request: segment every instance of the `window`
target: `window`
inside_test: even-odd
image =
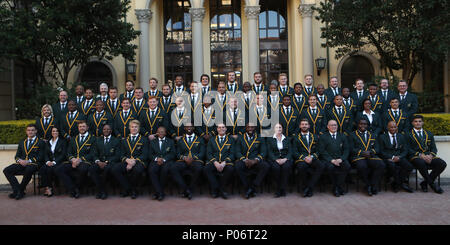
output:
[[[241,24],[241,7],[240,0],[231,0],[227,1],[215,0],[210,1],[210,16],[212,16],[210,22],[211,63],[211,79],[213,87],[217,87],[217,83],[220,81],[226,81],[226,73],[230,71],[237,71],[237,80],[239,83],[240,73],[242,70],[242,63]]]
[[[272,80],[277,80],[279,73],[289,73],[288,56],[287,27],[287,7],[286,0],[277,1],[261,0],[260,2],[261,8],[259,18],[260,57],[260,69],[263,79],[268,86]]]
[[[164,34],[165,36],[164,51],[165,76],[166,80],[175,80],[175,76],[182,75],[185,81],[192,82],[192,33],[191,20],[189,12],[190,5],[189,1],[165,0],[164,3],[164,17],[165,29]]]

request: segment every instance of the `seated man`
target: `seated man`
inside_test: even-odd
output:
[[[108,124],[103,126],[103,130],[102,137],[98,137],[94,145],[94,164],[89,167],[89,174],[91,178],[95,184],[97,188],[98,192],[96,196],[97,199],[103,199],[103,200],[107,198],[106,185],[106,180],[112,169],[120,160],[121,155],[120,148],[120,140],[119,140],[111,135],[112,131],[112,126]]]
[[[426,192],[428,191],[427,186],[429,185],[436,193],[441,194],[444,192],[435,182],[436,178],[444,171],[447,165],[446,162],[437,156],[437,150],[433,134],[430,131],[423,129],[423,115],[414,115],[412,121],[413,129],[408,134],[408,142],[409,148],[408,157],[414,166],[420,173],[424,179],[420,184],[422,191]],[[432,169],[431,173],[428,173],[428,169]]]
[[[23,198],[25,194],[25,190],[27,185],[30,181],[33,175],[38,169],[38,165],[40,165],[44,162],[45,145],[44,141],[36,136],[37,132],[36,126],[33,124],[27,125],[26,132],[27,138],[19,143],[15,158],[16,163],[10,165],[3,170],[4,174],[5,175],[13,190],[13,193],[9,194],[9,198],[18,200]],[[16,175],[23,175],[22,183],[21,181],[20,185],[15,176]]]
[[[231,137],[226,134],[226,128],[225,124],[221,123],[217,125],[218,135],[210,139],[207,146],[207,150],[208,162],[204,168],[204,172],[207,177],[212,189],[212,195],[214,199],[220,196],[224,199],[227,199],[228,195],[225,191],[225,187],[234,173],[234,150],[235,140]],[[220,172],[223,175],[219,175]]]
[[[78,124],[78,130],[79,134],[71,139],[69,144],[68,151],[67,150],[69,162],[62,164],[56,168],[55,172],[58,177],[70,193],[71,197],[75,198],[79,198],[80,194],[79,189],[85,184],[88,171],[89,167],[94,159],[94,150],[92,150],[94,146],[96,138],[88,132],[88,127],[86,121],[80,121]],[[74,183],[73,178],[76,173],[76,183]]]
[[[350,152],[348,143],[347,136],[343,133],[338,132],[338,123],[334,120],[329,120],[327,126],[328,131],[320,136],[318,149],[319,147],[320,159],[324,162],[326,170],[330,175],[331,180],[333,185],[333,194],[337,197],[345,194],[344,187],[344,182],[348,172],[350,169],[350,165],[348,161],[348,157]]]
[[[255,134],[255,130],[256,128],[255,124],[248,123],[246,126],[246,134],[240,135],[236,143],[235,150],[235,158],[237,159],[235,167],[237,173],[246,191],[245,198],[248,199],[255,196],[257,187],[259,188],[270,167],[264,160],[266,155],[266,147],[264,139]],[[256,178],[252,182],[248,183],[247,176],[249,174],[256,174]]]
[[[376,195],[378,192],[377,187],[385,169],[385,165],[383,161],[378,157],[379,149],[378,143],[375,135],[370,133],[367,129],[368,127],[368,123],[367,119],[359,119],[358,124],[358,129],[350,134],[349,138],[352,154],[352,163],[356,168],[361,179],[366,185],[367,192],[369,196]]]
[[[139,134],[140,126],[140,122],[137,120],[132,120],[129,124],[129,129],[130,135],[121,141],[121,161],[113,167],[112,172],[113,176],[118,180],[123,191],[120,197],[125,197],[129,196],[133,199],[137,199],[137,186],[147,166],[148,150],[148,138]]]
[[[387,166],[387,168],[394,179],[392,186],[394,192],[398,192],[399,187],[408,192],[413,193],[412,189],[405,183],[407,179],[413,168],[413,167],[408,161],[406,157],[408,152],[407,139],[404,135],[398,132],[397,125],[395,121],[390,121],[387,126],[389,131],[381,135],[379,139],[380,151],[380,155],[384,161]]]
[[[170,168],[170,172],[174,180],[177,184],[183,191],[183,197],[187,198],[190,200],[192,199],[192,195],[194,188],[201,173],[204,164],[203,160],[205,156],[205,144],[203,138],[199,136],[194,133],[194,128],[193,124],[188,122],[184,127],[185,134],[177,143],[176,147],[177,149],[177,161],[173,163]],[[182,172],[187,169],[189,169],[193,172],[191,180],[190,186],[187,185],[182,177]]]
[[[172,165],[175,158],[175,152],[176,150],[174,142],[172,139],[166,137],[167,133],[166,127],[160,126],[156,132],[157,138],[150,141],[149,150],[149,162],[150,160],[148,171],[150,178],[152,184],[154,188],[156,193],[153,195],[153,199],[157,199],[157,200],[161,201],[165,198],[164,188],[166,184],[170,166]]]
[[[319,154],[317,146],[318,136],[313,134],[309,130],[309,121],[306,119],[302,119],[300,122],[300,131],[297,135],[293,140],[293,152],[297,170],[298,170],[298,175],[299,181],[305,185],[303,196],[306,197],[312,197],[314,188],[320,177],[324,169],[324,165],[319,159]],[[309,171],[311,175],[309,179],[306,178]]]

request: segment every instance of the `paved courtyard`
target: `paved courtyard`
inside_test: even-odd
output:
[[[60,195],[49,198],[32,194],[32,190],[28,190],[28,195],[20,201],[13,200],[8,198],[8,192],[0,192],[0,224],[4,225],[15,224],[73,224],[77,225],[88,224],[175,224],[183,225],[190,224],[300,224],[304,225],[335,224],[355,225],[362,224],[441,224],[450,224],[450,185],[444,185],[445,194],[439,195],[432,192],[424,193],[418,191],[412,194],[403,192],[396,193],[382,191],[376,196],[370,197],[353,189],[347,194],[338,198],[332,196],[330,192],[322,192],[316,191],[312,198],[304,198],[294,192],[283,198],[273,198],[271,193],[263,193],[252,199],[246,200],[236,193],[227,200],[210,198],[207,194],[195,195],[191,201],[174,195],[168,196],[163,202],[153,201],[147,193],[135,200],[114,195],[106,200],[98,200],[93,196],[82,195],[80,199],[76,200],[64,195]]]

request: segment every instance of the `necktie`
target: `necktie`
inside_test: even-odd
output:
[[[114,111],[115,109],[115,101],[110,101],[112,102],[112,107]]]
[[[183,114],[183,112],[184,111],[180,110],[178,116],[179,114],[179,118],[182,118]]]
[[[104,144],[107,145],[105,144],[109,143],[109,138],[107,137],[105,137],[105,141]]]
[[[397,118],[398,118],[398,111],[394,111],[394,117]]]
[[[45,118],[44,126],[46,127],[48,124],[48,118]]]
[[[286,92],[286,87],[283,87],[283,94],[287,93]]]
[[[168,98],[163,99],[165,100],[164,104],[167,104],[168,100]]]
[[[140,108],[141,102],[140,101],[136,101],[137,103],[136,102],[137,108]]]
[[[153,110],[150,111],[151,113],[150,117],[153,118],[155,113],[154,112]]]
[[[338,93],[338,89],[336,88],[334,88],[334,95],[336,96]]]
[[[286,109],[286,115],[290,115],[290,110],[288,106]]]
[[[162,151],[162,147],[163,141],[164,140],[160,139],[159,142],[160,151]]]
[[[419,135],[422,140],[423,138],[423,134],[421,129],[419,132]]]
[[[393,141],[393,145],[396,150],[397,147],[397,143],[395,135],[392,135]]]
[[[349,105],[348,99],[345,99],[345,104],[347,108]]]
[[[367,142],[367,132],[364,132],[364,141]]]
[[[206,92],[207,87],[203,87],[203,94],[207,93]]]
[[[136,136],[132,136],[132,144],[134,144],[136,140]]]
[[[181,92],[181,88],[179,87],[177,87],[177,93],[180,93]]]
[[[342,112],[342,108],[338,108],[338,115],[341,116]]]
[[[311,93],[311,89],[309,88],[307,88],[307,93],[310,94]]]
[[[102,114],[97,112],[96,115],[96,116],[97,121],[100,117],[101,115]]]
[[[323,101],[323,96],[318,97],[320,98],[320,102],[322,105]]]
[[[65,103],[64,103],[62,104],[61,105],[61,111],[65,109]]]
[[[127,92],[127,97],[130,98],[131,98],[131,93],[129,92]]]
[[[86,101],[84,110],[86,111],[89,107],[90,102]]]
[[[192,136],[188,136],[188,144],[191,144],[192,142]]]
[[[302,136],[304,140],[305,142],[306,140],[306,145],[309,145],[309,141],[307,136],[309,135],[306,134],[302,134]]]
[[[70,115],[69,120],[73,120],[74,114],[74,112],[70,112]]]
[[[316,113],[316,109],[312,109],[313,117],[315,117]]]
[[[124,112],[124,118],[127,118],[128,116],[128,112]]]
[[[332,134],[333,141],[334,140],[336,140],[336,134]]]
[[[405,95],[401,95],[401,100],[402,102],[405,98]]]
[[[387,91],[383,91],[383,95],[385,102],[387,99]]]
[[[82,135],[81,134],[80,144],[84,142],[84,137],[86,136]]]
[[[235,108],[233,115],[234,116],[233,121],[235,121],[237,116],[237,112]]]
[[[28,139],[27,149],[31,149],[30,148],[32,144],[32,139]]]
[[[218,137],[220,138],[219,143],[222,144],[223,144],[223,137]]]
[[[361,94],[363,93],[359,92],[358,93],[358,97],[359,99],[362,95]]]
[[[106,101],[106,97],[104,96],[102,96],[102,101],[105,102]]]

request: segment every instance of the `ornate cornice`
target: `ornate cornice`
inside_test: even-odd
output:
[[[299,12],[302,17],[312,17],[312,15],[314,11],[312,8],[314,5],[315,4],[300,4],[299,9],[298,7]]]
[[[258,6],[246,6],[245,8],[245,12],[247,19],[258,19],[260,12],[260,5],[256,5]]]
[[[190,7],[189,12],[191,16],[192,21],[203,21],[206,12],[205,8],[191,8]]]
[[[144,22],[148,23],[152,17],[152,13],[150,9],[135,9],[135,13],[139,23]]]

